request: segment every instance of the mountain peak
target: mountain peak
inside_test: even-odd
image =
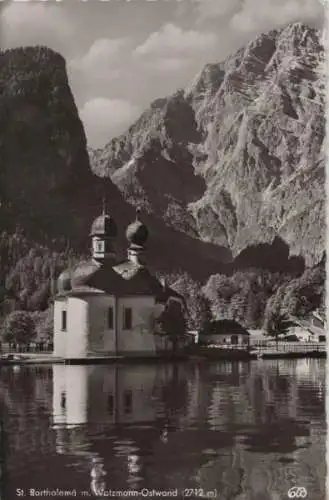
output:
[[[65,71],[66,66],[66,62],[64,58],[61,54],[46,46],[40,45],[36,46],[23,46],[4,50],[0,50],[0,57],[3,65],[10,60],[11,66],[16,67],[21,71],[25,68],[29,67],[34,68],[37,64],[39,69],[50,63],[54,66],[59,67]]]

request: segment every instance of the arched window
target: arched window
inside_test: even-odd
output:
[[[61,327],[62,332],[67,330],[67,312],[66,310],[62,310]]]
[[[123,329],[126,330],[131,330],[132,328],[132,308],[128,307],[123,309]]]
[[[124,412],[126,414],[131,414],[132,412],[133,395],[131,390],[125,390],[123,394],[123,398]]]

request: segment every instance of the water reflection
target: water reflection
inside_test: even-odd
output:
[[[325,360],[273,361],[246,363],[226,363],[135,366],[84,366],[22,367],[18,372],[8,368],[2,370],[0,388],[8,413],[7,431],[12,442],[8,459],[11,483],[22,488],[37,487],[87,490],[95,495],[105,489],[119,490],[148,488],[160,490],[192,488],[202,488],[206,491],[217,490],[218,497],[244,500],[285,498],[290,487],[296,484],[306,487],[315,500],[324,498],[325,458]]]

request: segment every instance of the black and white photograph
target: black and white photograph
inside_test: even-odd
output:
[[[326,484],[326,360],[327,356],[326,283],[326,143],[328,17],[325,3],[319,0],[0,0],[0,500],[37,499],[108,499],[323,500],[329,496]]]

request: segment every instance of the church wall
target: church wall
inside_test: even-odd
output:
[[[112,295],[100,294],[92,296],[88,297],[89,309],[89,319],[88,352],[90,354],[106,353],[111,354],[115,354],[116,348],[115,330],[116,316],[115,298]],[[108,311],[111,306],[113,309],[113,329],[108,329]]]
[[[88,314],[89,304],[87,298],[75,297],[69,297],[68,300],[67,321],[66,346],[66,358],[80,358],[85,357],[87,353],[88,343],[89,319]]]
[[[155,306],[155,298],[151,296],[132,296],[118,299],[118,320],[117,324],[118,330],[118,351],[122,353],[130,353],[128,352],[151,354],[156,351],[155,337],[153,331],[153,323],[152,318],[154,314]],[[124,330],[124,308],[132,308],[132,328],[129,330]]]
[[[67,299],[56,299],[54,302],[54,348],[53,352],[54,356],[63,357],[65,356],[66,346],[66,341],[68,332],[62,330],[62,310],[67,311]]]
[[[125,354],[140,355],[150,355],[171,348],[171,343],[164,337],[154,335],[154,318],[159,315],[163,306],[156,305],[154,296],[130,296],[118,298],[101,293],[80,297],[71,297],[55,300],[54,324],[54,355],[67,358],[83,358],[88,356]],[[132,324],[129,330],[124,328],[124,311],[128,307],[132,312]],[[113,313],[113,329],[108,329],[108,313],[111,306]],[[66,331],[62,330],[62,311],[66,311]]]

